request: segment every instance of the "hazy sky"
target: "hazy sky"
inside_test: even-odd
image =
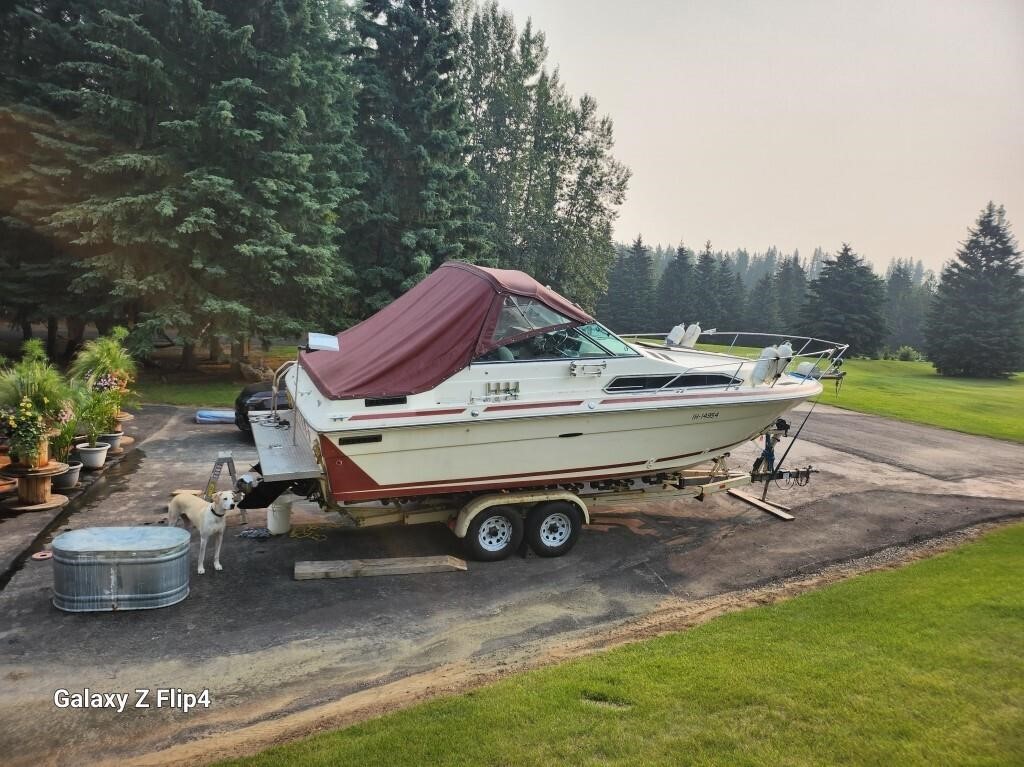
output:
[[[634,172],[616,229],[617,239],[632,239],[639,231],[648,242],[700,244],[710,238],[717,249],[763,250],[770,244],[808,256],[817,244],[832,252],[845,240],[860,254],[883,266],[893,257],[917,257],[936,270],[950,257],[989,198],[1005,205],[1019,241],[1024,236],[1024,0],[885,2],[684,0],[500,0],[522,26],[528,16],[547,35],[549,58],[574,96],[588,91],[615,123],[616,155]]]

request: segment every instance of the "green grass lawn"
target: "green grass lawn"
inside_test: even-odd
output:
[[[157,403],[201,407],[233,408],[235,399],[245,384],[211,377],[209,381],[166,382],[141,380],[136,384],[135,389],[142,403]]]
[[[889,360],[849,359],[842,367],[848,374],[837,396],[832,383],[826,382],[821,402],[832,406],[981,435],[1024,443],[1024,371],[1008,379],[966,379],[939,376],[930,363]],[[733,350],[723,346],[701,344],[701,349],[739,354],[746,357],[757,357],[761,350],[748,347],[739,347]]]
[[[897,570],[866,575],[780,604],[732,614],[686,632],[647,641],[562,665],[527,673],[477,691],[428,703],[399,713],[281,747],[230,764],[281,765],[669,765],[688,764],[727,765],[933,765],[1024,765],[1024,525],[1015,525],[949,553]]]
[[[837,397],[829,384],[820,402],[838,407],[1024,443],[1024,372],[1003,380],[950,378],[937,375],[929,362],[855,359],[846,363],[847,378]]]

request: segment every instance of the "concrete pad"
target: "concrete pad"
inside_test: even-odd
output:
[[[818,408],[790,456],[790,465],[813,463],[822,470],[808,487],[788,491],[772,485],[769,497],[791,506],[796,519],[787,523],[720,494],[704,502],[677,500],[622,505],[594,520],[570,555],[555,559],[513,557],[497,564],[469,562],[469,571],[366,579],[294,581],[291,572],[296,561],[463,554],[444,525],[351,530],[325,524],[308,537],[238,538],[239,519],[231,518],[222,553],[224,572],[194,575],[197,541],[193,540],[191,596],[177,606],[149,612],[66,614],[51,607],[51,564],[27,562],[0,593],[0,750],[7,764],[80,763],[121,760],[159,764],[173,759],[194,764],[236,753],[247,744],[273,742],[281,722],[308,715],[308,729],[316,729],[320,706],[368,705],[375,712],[450,688],[458,673],[485,675],[505,663],[528,662],[582,634],[597,636],[625,619],[641,618],[661,608],[778,580],[986,521],[1024,517],[1024,484],[1018,476],[1020,446],[875,418]],[[219,450],[232,449],[240,471],[255,454],[232,426],[191,424],[191,409],[146,409],[133,426],[140,440],[123,465],[107,475],[104,487],[65,520],[64,527],[160,523],[171,489],[202,486]],[[195,693],[210,689],[210,709],[60,710],[52,702],[55,689],[109,692],[169,687]],[[757,451],[752,445],[733,456],[733,467],[748,467]],[[941,457],[922,451],[927,444],[943,444]],[[304,511],[303,524],[318,524],[316,513]]]

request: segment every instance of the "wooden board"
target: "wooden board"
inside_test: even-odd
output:
[[[742,492],[734,489],[728,489],[728,494],[760,509],[776,516],[784,520],[791,521],[796,517],[775,505],[770,502],[766,502]]]
[[[468,570],[465,560],[450,556],[425,556],[423,557],[388,558],[383,559],[320,561],[299,561],[295,563],[294,576],[295,580],[393,575]]]

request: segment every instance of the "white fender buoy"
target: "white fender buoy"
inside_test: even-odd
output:
[[[776,368],[775,378],[779,377],[785,372],[786,368],[793,358],[793,348],[789,341],[786,341],[778,347],[778,351],[779,359]]]
[[[686,328],[685,322],[673,327],[666,338],[667,345],[672,346],[679,346],[685,334]]]
[[[770,346],[762,349],[760,356],[751,375],[751,380],[754,385],[762,384],[773,375],[777,361],[779,357],[779,350],[774,346]]]
[[[701,334],[701,328],[699,323],[692,323],[686,330],[680,343],[680,346],[687,348],[694,348],[698,339]]]

